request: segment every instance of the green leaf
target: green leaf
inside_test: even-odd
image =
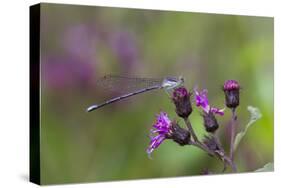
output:
[[[262,114],[261,114],[259,109],[255,107],[249,106],[247,108],[250,113],[250,120],[246,126],[244,130],[237,134],[236,138],[235,136],[234,147],[234,151],[236,150],[240,142],[247,132],[248,128],[255,122],[262,117]]]
[[[265,164],[267,165],[263,165],[265,166],[261,168],[256,170],[255,172],[265,172],[274,171],[274,163],[270,162],[270,163]]]

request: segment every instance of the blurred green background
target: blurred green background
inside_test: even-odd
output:
[[[208,89],[208,94],[211,105],[218,107],[224,107],[224,95],[221,88],[225,80],[230,79],[238,80],[242,87],[240,99],[241,103],[238,109],[238,130],[242,130],[249,120],[248,105],[258,107],[264,117],[252,126],[235,154],[235,161],[240,172],[250,172],[273,160],[273,44],[273,18],[164,11],[49,4],[43,4],[41,8],[41,84],[41,176],[43,184],[49,184],[117,180],[198,175],[205,169],[220,172],[223,164],[195,147],[182,147],[171,141],[167,140],[152,153],[152,161],[145,151],[149,143],[149,130],[155,121],[155,117],[161,110],[166,111],[171,119],[177,119],[183,127],[183,123],[176,115],[172,102],[162,90],[140,95],[116,104],[111,105],[90,113],[84,111],[90,104],[99,103],[118,94],[102,88],[97,83],[99,78],[106,74],[129,75],[144,77],[184,76],[186,80],[185,86],[190,89],[196,86]],[[231,117],[230,110],[222,117],[218,117],[220,128],[218,132],[224,147],[228,152],[229,144],[229,131],[225,128]],[[201,139],[205,134],[199,109],[195,107],[190,119],[194,128]]]

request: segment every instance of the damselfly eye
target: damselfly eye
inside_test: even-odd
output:
[[[180,80],[176,77],[166,77],[164,80],[164,81],[172,83],[178,83],[179,81]]]
[[[182,77],[179,79],[183,82],[184,82],[184,78]]]

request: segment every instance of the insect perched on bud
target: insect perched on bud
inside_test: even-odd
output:
[[[229,80],[225,81],[223,88],[225,95],[225,103],[228,108],[236,108],[239,104],[239,94],[240,88],[239,83],[235,80]]]
[[[179,87],[174,90],[172,97],[172,99],[176,107],[176,112],[178,116],[186,119],[192,112],[192,106],[190,100],[191,93],[188,92],[186,88],[182,87]]]

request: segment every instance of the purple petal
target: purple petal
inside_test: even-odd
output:
[[[223,116],[224,114],[225,107],[224,109],[221,109],[213,107],[211,109],[211,113],[212,112],[219,115]]]
[[[165,140],[165,136],[161,135],[158,135],[156,136],[152,139],[148,148],[147,149],[147,153],[150,155],[154,150],[155,149]]]
[[[151,133],[156,133],[163,134],[168,133],[169,129],[165,128],[160,128],[158,129],[153,129],[152,128]]]
[[[208,113],[210,109],[210,108],[207,96],[207,90],[202,90],[204,91],[199,92],[196,90],[195,89],[195,94],[196,106],[200,107],[201,106],[204,111]]]
[[[198,107],[202,107],[203,110],[207,113],[211,112],[210,111],[214,113],[222,116],[223,114],[224,116],[224,109],[214,108],[216,107],[210,107],[208,100],[207,94],[207,90],[202,90],[204,91],[198,92],[195,88],[195,96],[196,104]]]
[[[157,116],[157,120],[156,123],[152,126],[155,127],[156,129],[163,128],[169,128],[171,124],[171,121],[168,117],[167,113],[163,112],[162,112]]]
[[[156,123],[154,124],[152,129],[150,131],[151,134],[150,137],[151,140],[149,146],[146,151],[149,155],[166,139],[166,136],[170,131],[172,125],[171,121],[168,117],[167,113],[163,112],[160,112],[160,113],[157,117]],[[154,137],[152,136],[155,135]]]
[[[234,90],[238,89],[239,91],[240,87],[239,83],[235,80],[227,80],[226,82],[225,80],[224,87],[225,92],[227,90]]]

